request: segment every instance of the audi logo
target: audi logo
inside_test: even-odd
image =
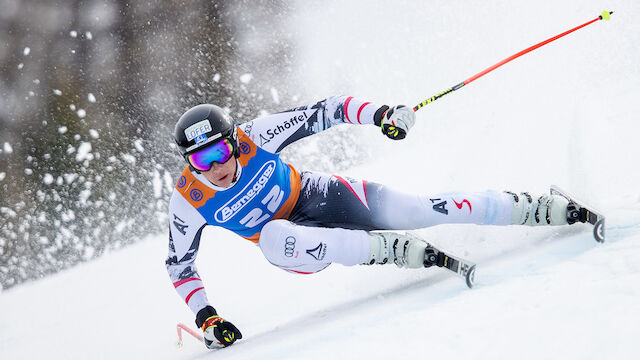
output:
[[[294,255],[295,245],[296,240],[294,237],[290,236],[285,239],[285,241],[284,252],[286,257],[291,257]]]

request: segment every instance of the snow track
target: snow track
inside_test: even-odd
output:
[[[195,340],[187,337],[183,350],[173,349],[176,322],[191,324],[191,315],[183,310],[156,257],[164,255],[157,246],[164,238],[152,238],[97,261],[54,276],[7,291],[0,296],[0,353],[3,359],[138,358],[153,355],[154,359],[258,358],[267,359],[385,358],[414,356],[426,351],[432,356],[471,356],[530,359],[563,357],[586,359],[602,359],[615,355],[626,359],[639,354],[635,341],[640,334],[637,325],[640,313],[640,225],[610,227],[606,244],[595,244],[588,229],[575,233],[564,231],[550,239],[535,239],[535,245],[505,251],[500,257],[490,256],[479,261],[478,286],[469,291],[462,280],[441,269],[418,271],[397,270],[394,266],[348,268],[334,265],[322,273],[309,277],[294,276],[281,271],[273,272],[258,255],[249,250],[261,287],[253,276],[239,275],[238,281],[211,295],[221,311],[241,327],[246,338],[232,347],[211,353]],[[214,283],[216,264],[203,262],[207,284]],[[225,245],[226,250],[253,249],[249,245],[236,240]]]

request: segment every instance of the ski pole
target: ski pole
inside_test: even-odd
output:
[[[182,337],[182,330],[186,331],[188,333],[201,342],[204,342],[203,336],[199,334],[198,333],[187,326],[181,323],[180,322],[177,326],[178,340],[176,343],[176,347],[180,348],[183,344]]]
[[[609,12],[605,10],[596,18],[583,24],[548,39],[521,51],[505,59],[467,79],[460,83],[437,94],[417,105],[412,110],[417,111],[426,105],[462,87],[483,76],[501,66],[513,60],[538,48],[586,26],[599,20],[609,20],[613,11]]]

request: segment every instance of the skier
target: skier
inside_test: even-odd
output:
[[[429,196],[402,193],[379,184],[340,176],[298,170],[280,159],[279,152],[291,143],[339,124],[372,124],[381,128],[384,135],[392,139],[403,139],[416,121],[414,111],[406,106],[378,106],[352,97],[334,96],[310,105],[263,117],[237,125],[219,106],[204,104],[195,106],[182,115],[175,126],[174,139],[187,163],[174,188],[169,207],[170,224],[169,253],[166,266],[174,287],[196,316],[196,325],[203,330],[206,347],[212,348],[231,345],[243,336],[236,326],[220,317],[208,301],[194,262],[198,251],[203,228],[208,224],[223,227],[258,245],[269,262],[291,273],[308,274],[318,272],[333,263],[347,265],[392,263],[405,268],[421,268],[432,265],[425,262],[425,252],[431,247],[417,236],[396,232],[377,232],[373,230],[410,230],[448,223],[464,223],[494,225],[564,225],[578,221],[585,222],[584,215],[577,219],[568,217],[569,200],[559,195],[545,195],[534,197],[526,193],[488,191],[477,193],[453,192]]]

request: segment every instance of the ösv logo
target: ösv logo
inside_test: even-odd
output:
[[[255,198],[264,188],[274,172],[276,167],[275,160],[271,160],[266,162],[243,189],[235,196],[226,203],[215,212],[215,220],[222,224],[227,221],[237,214],[240,210]]]

